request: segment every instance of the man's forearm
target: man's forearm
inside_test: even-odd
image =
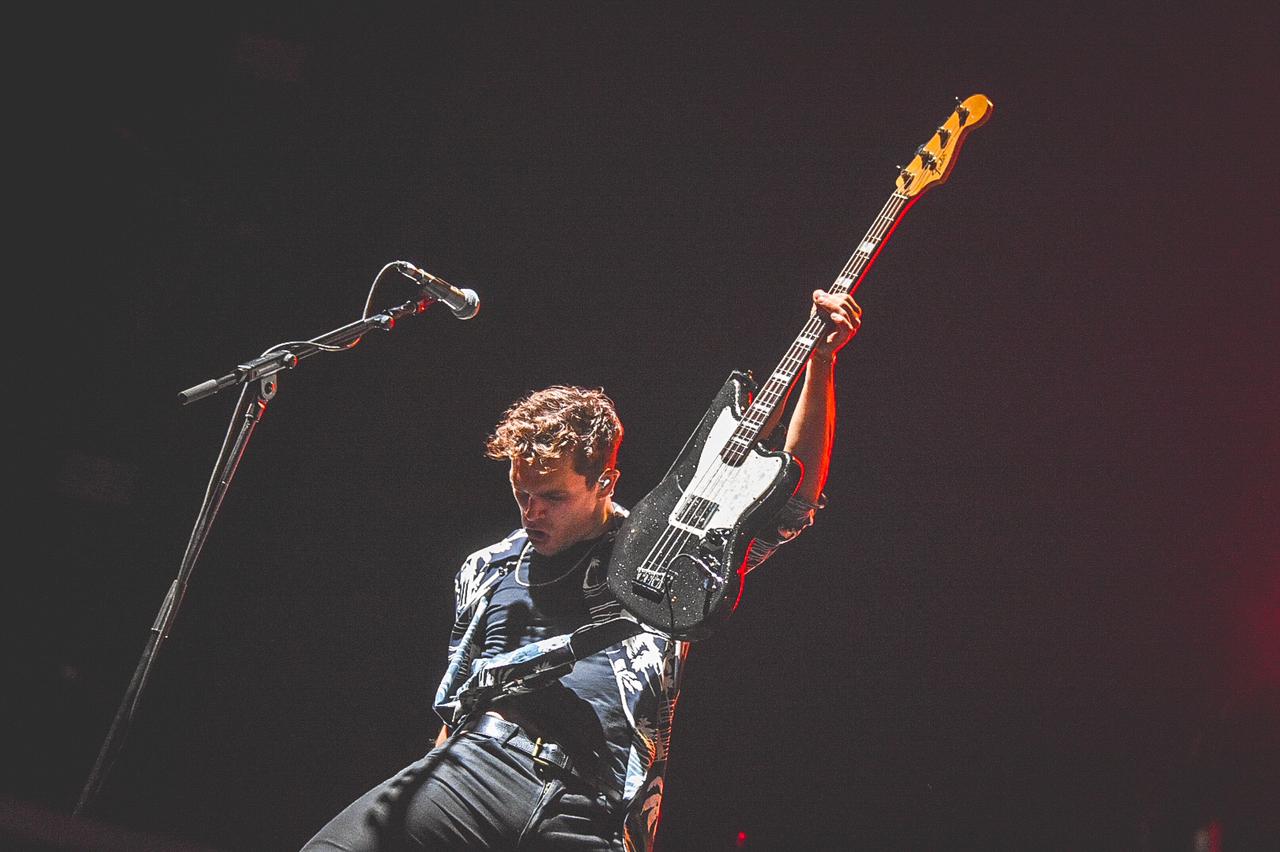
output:
[[[788,426],[785,448],[803,465],[804,476],[795,495],[811,503],[817,502],[828,476],[835,429],[836,407],[834,384],[835,355],[826,356],[815,353],[807,365],[803,384]]]

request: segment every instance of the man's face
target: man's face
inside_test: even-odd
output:
[[[531,465],[516,459],[511,462],[510,479],[515,499],[520,509],[522,523],[535,550],[542,555],[553,555],[579,542],[593,537],[602,530],[609,517],[612,486],[602,487],[575,470],[571,459],[557,460],[547,464]]]

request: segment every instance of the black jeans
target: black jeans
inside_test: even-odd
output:
[[[621,852],[623,813],[603,797],[571,777],[535,765],[529,756],[507,749],[497,740],[462,729],[442,746],[352,803],[325,826],[303,847],[303,851],[386,852],[393,850],[568,850]]]

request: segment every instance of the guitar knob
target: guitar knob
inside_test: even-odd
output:
[[[728,540],[728,530],[720,528],[714,528],[707,531],[704,535],[699,545],[699,551],[705,554],[711,554],[718,555],[722,552],[726,545]]]

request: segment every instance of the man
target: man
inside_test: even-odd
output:
[[[456,577],[456,616],[447,669],[434,703],[445,723],[430,754],[344,809],[308,843],[304,850],[469,849],[651,850],[658,823],[671,720],[688,645],[637,628],[597,652],[566,663],[567,638],[593,626],[627,624],[603,577],[614,535],[627,512],[612,500],[620,475],[615,463],[624,431],[611,401],[600,391],[558,385],[532,394],[508,408],[488,442],[489,456],[509,462],[509,477],[522,528],[468,558]],[[827,326],[814,348],[786,434],[785,448],[803,464],[803,479],[769,530],[752,544],[747,568],[756,567],[784,542],[812,523],[827,476],[835,421],[834,368],[837,354],[860,327],[861,311],[851,296],[815,291],[812,302]]]

